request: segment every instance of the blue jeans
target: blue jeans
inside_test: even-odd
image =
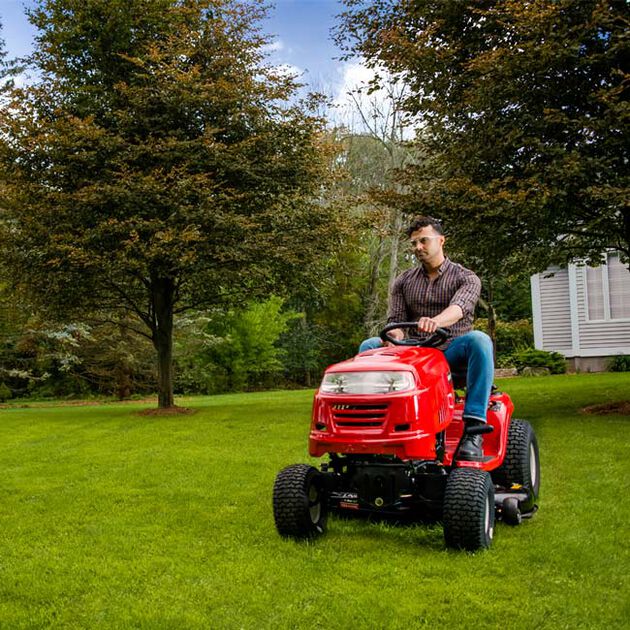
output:
[[[463,415],[465,420],[475,420],[486,422],[486,413],[494,376],[494,363],[492,343],[488,335],[480,331],[472,331],[469,333],[452,339],[448,347],[444,352],[445,357],[452,371],[460,371],[467,370],[467,391]],[[382,340],[378,337],[373,337],[363,341],[360,345],[359,352],[377,348],[382,346]]]

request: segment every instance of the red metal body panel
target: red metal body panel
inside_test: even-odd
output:
[[[436,460],[436,434],[446,431],[446,451],[443,463],[452,466],[454,453],[463,430],[462,418],[463,400],[456,401],[448,365],[441,351],[429,348],[397,346],[377,349],[362,353],[351,359],[329,367],[326,373],[368,371],[405,371],[413,373],[416,386],[414,390],[384,394],[329,394],[318,391],[315,396],[309,442],[309,454],[318,457],[328,453],[351,454],[382,454],[393,455],[403,460]],[[457,464],[490,470],[499,466],[504,457],[507,439],[507,428],[513,407],[508,395],[499,394],[492,397],[487,421],[496,428],[493,432],[484,436],[484,462],[457,462]]]
[[[436,459],[435,434],[446,429],[453,416],[455,401],[448,365],[442,352],[431,348],[396,347],[372,350],[330,367],[326,372],[389,371],[404,371],[413,373],[416,386],[414,390],[386,394],[362,395],[316,393],[309,442],[309,453],[314,456],[332,453],[392,454],[402,459]]]
[[[467,467],[492,470],[498,467],[503,461],[506,452],[509,424],[513,410],[513,403],[507,394],[497,392],[490,397],[489,408],[487,412],[487,424],[494,426],[494,431],[483,435],[483,444],[484,462],[475,462],[459,461],[455,463],[459,467]],[[464,400],[456,400],[455,412],[452,421],[446,431],[446,452],[444,460],[444,465],[453,465],[453,458],[463,432],[464,426],[462,416]]]

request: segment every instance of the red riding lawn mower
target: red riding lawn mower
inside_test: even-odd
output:
[[[276,477],[273,494],[275,527],[282,536],[298,539],[313,538],[325,532],[329,510],[348,515],[362,515],[409,520],[442,520],[446,546],[470,551],[489,547],[493,537],[495,518],[513,526],[536,513],[540,479],[539,455],[536,437],[530,423],[512,418],[513,403],[507,394],[492,389],[485,425],[465,427],[463,420],[465,374],[452,374],[443,353],[437,349],[449,335],[443,328],[424,341],[411,337],[397,341],[388,334],[396,328],[417,328],[417,322],[388,324],[381,333],[381,338],[395,345],[359,353],[356,357],[329,367],[315,396],[309,440],[309,454],[314,457],[329,456],[319,469],[307,464],[288,465]],[[464,433],[484,433],[482,461],[459,461],[457,452]]]

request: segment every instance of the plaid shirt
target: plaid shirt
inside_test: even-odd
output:
[[[393,285],[389,304],[388,323],[417,321],[422,316],[435,317],[450,305],[457,305],[461,307],[464,317],[448,328],[453,338],[471,332],[474,315],[474,310],[481,292],[481,281],[475,273],[446,258],[438,270],[438,275],[434,280],[430,279],[423,265],[419,265],[404,272],[397,277]],[[426,337],[426,333],[414,333],[413,336]]]

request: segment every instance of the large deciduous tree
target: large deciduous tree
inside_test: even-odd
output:
[[[328,158],[319,120],[306,114],[304,105],[286,105],[296,88],[294,78],[265,62],[265,40],[257,26],[266,9],[258,1],[220,0],[42,0],[29,14],[39,33],[30,63],[38,79],[30,86],[5,91],[1,119],[0,163],[5,217],[2,244],[15,282],[25,285],[49,311],[63,316],[99,312],[124,322],[142,321],[136,331],[151,338],[157,354],[159,407],[173,406],[172,342],[173,320],[178,313],[206,305],[229,304],[299,284],[304,291],[335,234],[331,213],[321,201]]]
[[[550,262],[561,262],[578,256],[597,260],[603,250],[614,247],[630,257],[630,209],[628,205],[629,77],[627,73],[629,12],[626,0],[373,0],[348,0],[339,36],[351,54],[361,54],[372,67],[382,66],[408,84],[410,94],[403,105],[408,113],[422,120],[421,141],[427,159],[407,169],[405,183],[413,192],[397,201],[410,212],[431,212],[447,220],[455,232],[460,249],[482,258],[489,273],[520,269],[541,270]]]

